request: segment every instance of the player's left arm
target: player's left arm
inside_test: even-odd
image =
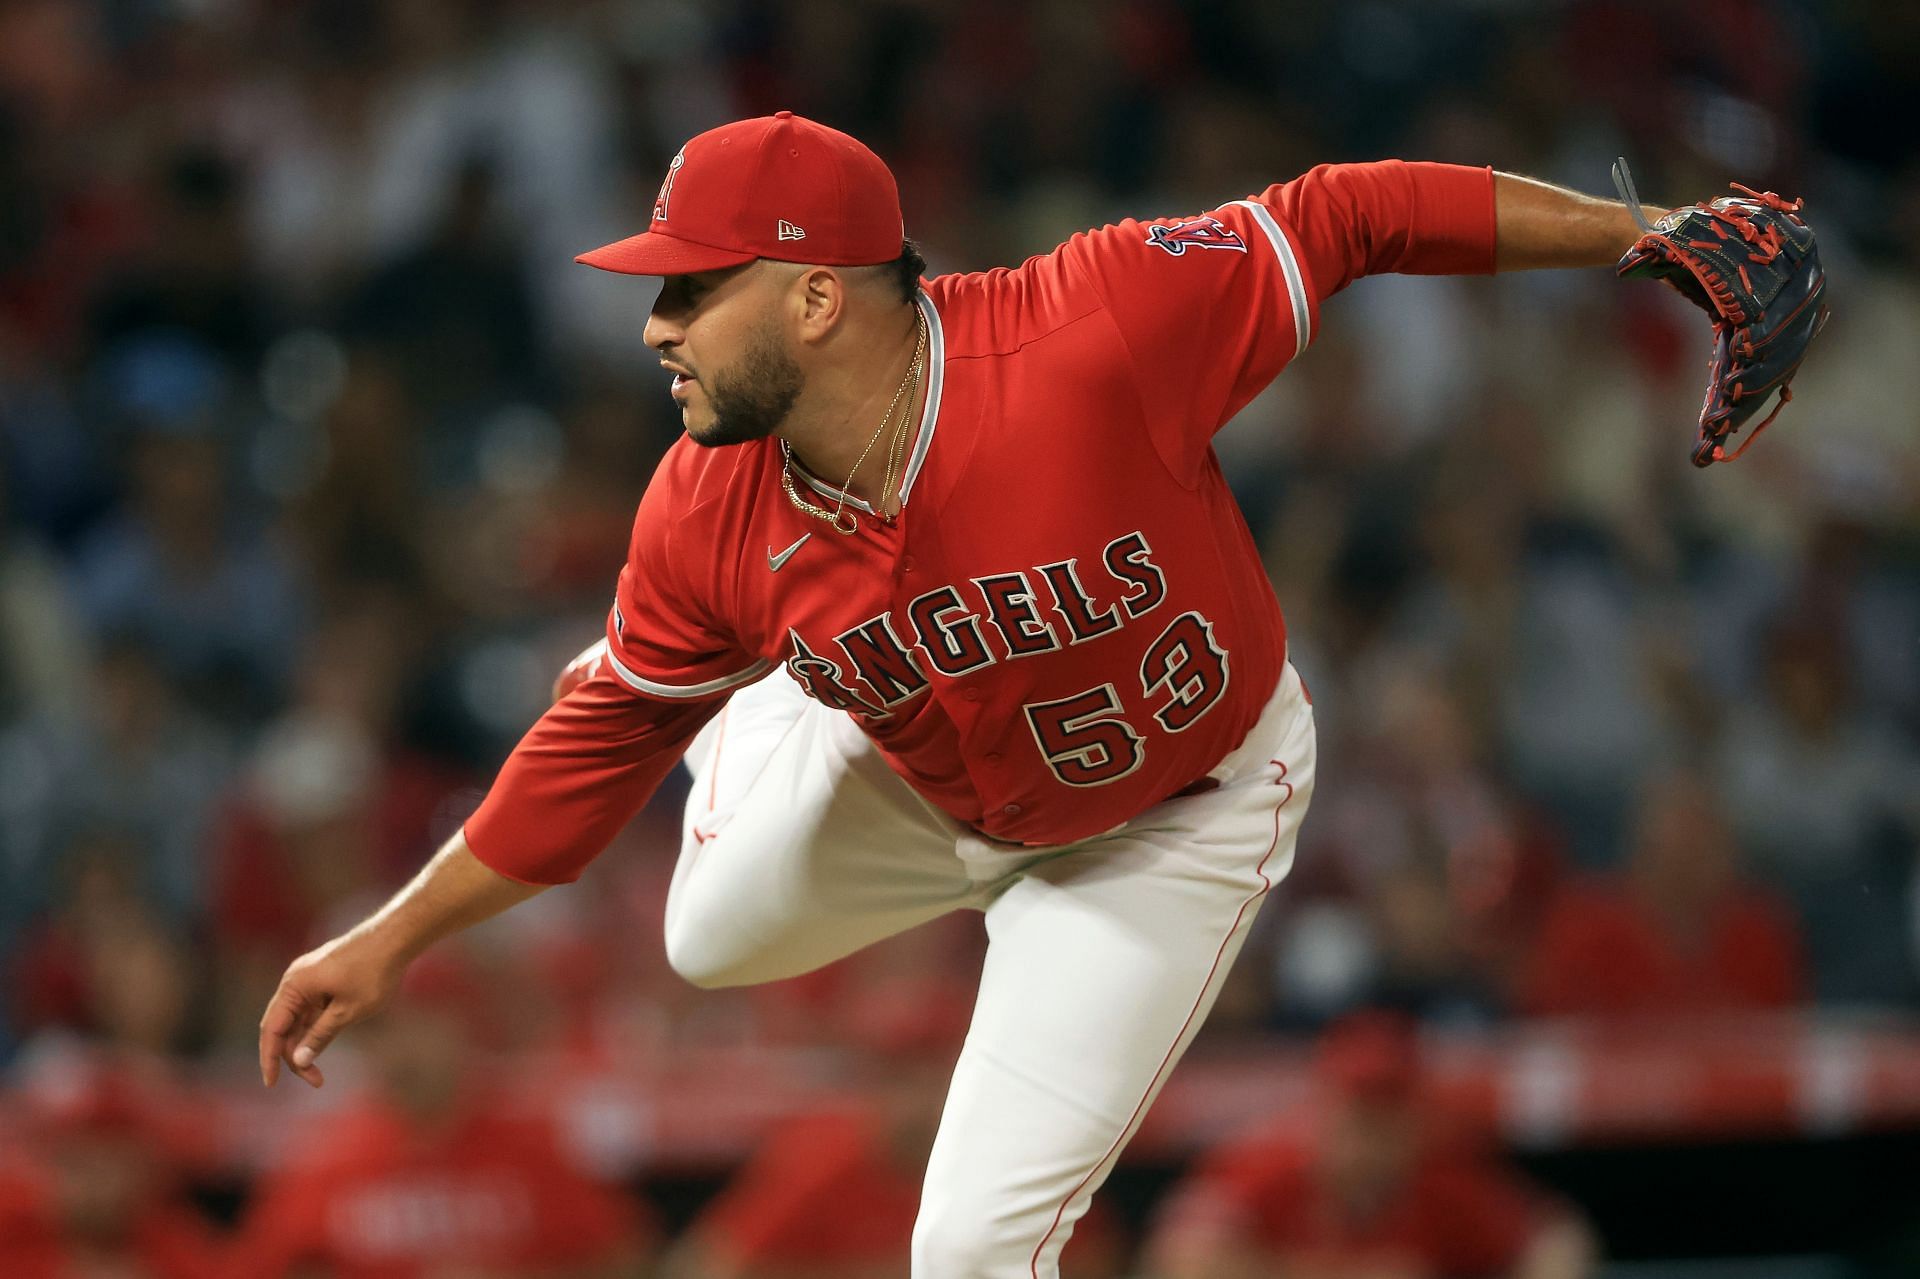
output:
[[[1613,267],[1643,234],[1630,207],[1616,200],[1597,198],[1520,175],[1495,171],[1493,178],[1495,218],[1495,270],[1501,272],[1548,268]],[[1648,223],[1665,215],[1669,209],[1644,204],[1641,211]]]
[[[1633,242],[1639,229],[1628,206],[1485,167],[1385,160],[1320,165],[1286,182],[1196,217],[1122,223],[1075,237],[1050,258],[1097,297],[1131,356],[1133,378],[1157,444],[1182,473],[1220,427],[1309,346],[1319,327],[1321,306],[1360,277],[1381,274],[1462,275],[1545,267],[1611,265]]]
[[[1592,196],[1525,176],[1483,168],[1394,160],[1369,163],[1322,165],[1263,194],[1258,200],[1275,210],[1299,251],[1312,300],[1317,304],[1362,276],[1389,273],[1446,275],[1614,265],[1642,234],[1631,208],[1617,200]],[[1668,212],[1658,206],[1641,206],[1649,221]]]

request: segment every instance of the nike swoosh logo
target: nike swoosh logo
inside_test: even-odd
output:
[[[768,563],[770,571],[777,573],[801,546],[812,537],[812,532],[804,534],[790,546],[776,555],[770,545],[767,549]]]

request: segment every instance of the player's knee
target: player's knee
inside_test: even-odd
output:
[[[717,944],[712,930],[677,926],[670,920],[665,933],[666,948],[669,965],[678,976],[698,988],[712,990],[751,984],[751,979],[736,956],[727,948]]]
[[[1057,1276],[1057,1270],[1047,1268],[1044,1257],[1039,1271],[1033,1269],[1035,1247],[1040,1243],[1024,1214],[1010,1215],[979,1201],[953,1200],[937,1202],[923,1200],[913,1237],[913,1279],[1032,1279],[1032,1275]],[[1047,1256],[1057,1255],[1057,1249],[1047,1248]]]

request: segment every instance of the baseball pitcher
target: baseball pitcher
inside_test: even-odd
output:
[[[1209,1010],[1264,898],[1287,873],[1316,777],[1313,707],[1289,659],[1282,613],[1210,444],[1215,432],[1311,345],[1326,301],[1366,273],[1450,274],[1608,265],[1673,281],[1714,315],[1718,396],[1705,458],[1788,378],[1825,312],[1811,234],[1787,201],[1752,193],[1677,213],[1600,200],[1486,169],[1400,161],[1328,166],[1204,212],[1094,229],[1014,269],[922,279],[889,169],[856,139],[783,111],[699,134],[672,161],[645,232],[582,256],[590,267],[665,279],[643,338],[669,372],[684,428],[642,496],[602,639],[576,661],[468,824],[374,917],[293,963],[262,1019],[259,1064],[269,1085],[284,1067],[316,1087],[325,1046],[385,1001],[410,960],[437,939],[578,876],[682,759],[694,777],[664,928],[671,965],[693,984],[712,988],[785,979],[953,910],[983,912],[990,950],[926,1175],[912,1249],[914,1279],[1043,1279]]]

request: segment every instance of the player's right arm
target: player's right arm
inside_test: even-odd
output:
[[[698,729],[724,704],[724,695],[674,699],[641,696],[605,670],[575,685],[536,722],[510,755],[481,807],[406,886],[363,923],[296,960],[287,970],[261,1021],[259,1051],[263,1082],[272,1087],[283,1065],[315,1088],[324,1082],[314,1060],[340,1031],[384,1007],[409,963],[436,941],[491,917],[553,885],[574,880],[643,805],[677,761]]]
[[[411,881],[363,923],[292,963],[262,1018],[259,1049],[263,1081],[272,1087],[283,1065],[315,1088],[324,1082],[314,1060],[342,1029],[380,1010],[410,962],[434,942],[510,908],[555,884],[570,882],[613,840],[673,768],[698,730],[725,703],[725,688],[672,697],[639,693],[612,671],[605,670],[578,683],[548,710],[515,747],[478,811]]]

